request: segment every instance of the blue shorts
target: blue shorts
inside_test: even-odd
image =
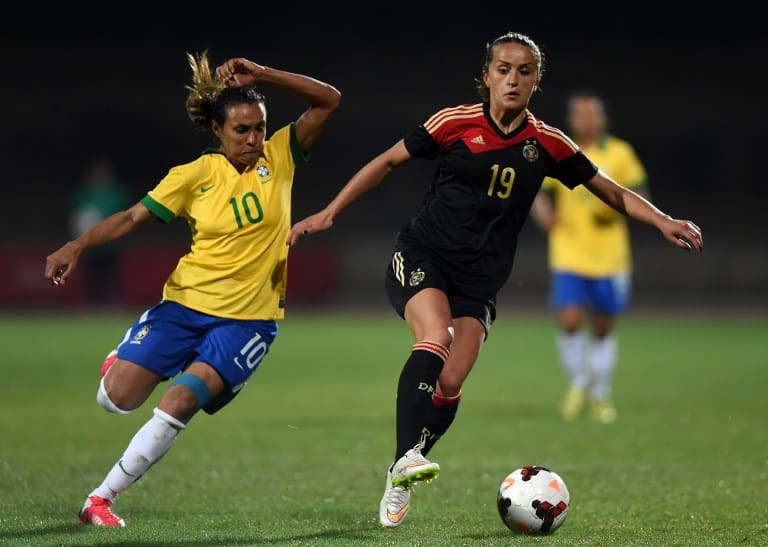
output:
[[[590,278],[563,271],[555,271],[552,275],[552,287],[550,297],[550,304],[556,311],[570,306],[586,307],[598,312],[614,315],[623,312],[629,303],[630,289],[630,275],[625,273],[611,277],[597,278]]]
[[[171,301],[162,301],[143,313],[128,330],[118,346],[118,357],[137,364],[167,379],[173,377],[194,362],[203,362],[213,367],[226,383],[225,391],[204,410],[212,414],[233,398],[240,390],[267,353],[279,329],[275,320],[242,320],[217,317],[196,311]]]

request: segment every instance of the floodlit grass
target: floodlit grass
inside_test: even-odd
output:
[[[128,523],[124,530],[79,526],[76,515],[85,495],[100,482],[139,426],[148,419],[159,390],[143,408],[127,416],[108,415],[94,403],[100,362],[131,322],[134,316],[4,316],[0,320],[0,543],[12,545],[510,545],[755,545],[768,543],[768,319],[628,317],[622,320],[615,397],[620,419],[609,427],[585,420],[568,425],[559,418],[556,405],[566,386],[556,359],[552,318],[503,312],[465,388],[465,397],[453,428],[430,455],[443,467],[438,481],[416,487],[408,521],[395,531],[379,527],[377,513],[386,468],[394,452],[394,404],[396,380],[412,341],[405,325],[393,315],[294,314],[283,322],[276,343],[241,395],[217,416],[197,416],[164,459],[116,501],[115,509]],[[567,483],[573,499],[567,521],[552,537],[515,537],[502,525],[495,508],[497,486],[509,471],[526,464],[542,464],[558,472]]]

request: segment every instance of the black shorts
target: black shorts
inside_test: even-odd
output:
[[[477,290],[458,279],[454,272],[431,252],[415,247],[395,251],[387,269],[385,283],[386,291],[391,305],[400,317],[404,318],[405,307],[409,299],[422,290],[428,288],[435,288],[445,293],[448,298],[453,318],[464,317],[473,317],[482,323],[487,336],[496,316],[496,297],[485,298],[476,296]]]

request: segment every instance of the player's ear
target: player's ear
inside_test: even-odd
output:
[[[220,126],[216,120],[215,119],[211,119],[211,129],[213,133],[217,138],[221,137],[222,130]]]

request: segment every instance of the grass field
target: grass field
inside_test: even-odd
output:
[[[504,312],[465,387],[465,398],[453,428],[430,455],[443,466],[439,480],[416,487],[409,519],[397,530],[384,530],[378,525],[377,510],[386,470],[393,453],[395,384],[411,341],[405,325],[393,315],[294,315],[281,324],[281,332],[270,354],[239,397],[216,416],[198,415],[165,458],[117,500],[115,510],[128,522],[125,529],[101,529],[77,525],[76,514],[86,494],[100,482],[138,427],[147,420],[159,392],[141,409],[128,416],[108,415],[94,403],[100,362],[132,321],[134,316],[0,316],[0,543],[11,545],[478,545],[768,545],[768,318],[627,317],[622,323],[615,395],[620,419],[610,426],[583,421],[566,425],[557,415],[557,402],[565,387],[555,356],[552,319]],[[556,470],[568,484],[573,501],[566,522],[552,537],[513,537],[498,518],[494,501],[498,485],[508,472],[524,464],[541,464]]]

